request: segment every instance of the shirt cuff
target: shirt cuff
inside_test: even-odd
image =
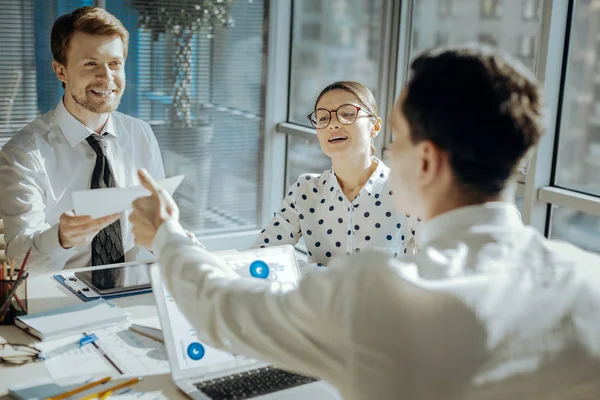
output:
[[[182,236],[188,238],[184,230],[178,220],[171,219],[164,222],[159,228],[156,234],[152,244],[153,254],[158,258],[168,242],[171,236]]]
[[[52,258],[63,258],[65,262],[67,260],[78,252],[77,248],[73,247],[66,249],[61,246],[59,239],[59,224],[56,224],[40,234],[36,241],[37,246],[41,253],[49,256]]]

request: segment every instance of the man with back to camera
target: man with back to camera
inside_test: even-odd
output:
[[[71,195],[74,191],[118,186],[123,187],[139,184],[136,170],[141,167],[149,169],[159,178],[164,178],[163,164],[157,142],[149,125],[142,121],[116,111],[125,89],[125,65],[128,49],[129,33],[118,19],[103,9],[94,7],[82,7],[58,18],[54,23],[51,34],[52,66],[64,89],[64,95],[55,109],[39,117],[21,130],[5,145],[0,154],[0,217],[4,219],[7,255],[21,260],[31,247],[29,262],[32,267],[42,266],[57,269],[101,265],[134,260],[139,250],[134,244],[127,212],[96,219],[74,214]]]
[[[567,243],[550,240],[531,227],[524,226],[514,204],[510,187],[520,161],[542,136],[542,101],[537,81],[518,61],[484,47],[462,47],[433,49],[418,56],[411,64],[412,75],[395,106],[390,120],[395,136],[391,149],[392,180],[398,208],[424,217],[416,239],[420,252],[404,262],[373,251],[334,260],[324,272],[307,276],[295,289],[286,290],[275,282],[241,279],[222,260],[193,243],[179,225],[177,204],[145,171],[140,171],[141,182],[153,195],[136,200],[131,218],[137,245],[153,249],[170,292],[203,341],[230,352],[260,358],[285,369],[325,379],[339,389],[345,399],[475,400],[494,399],[600,399],[600,257]]]

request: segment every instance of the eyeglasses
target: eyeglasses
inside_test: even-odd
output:
[[[5,343],[0,343],[0,363],[3,363],[13,365],[20,365],[25,364],[29,362],[37,361],[40,357],[41,351],[38,349],[30,345],[15,344]]]
[[[357,106],[350,104],[344,104],[336,110],[329,110],[322,108],[317,109],[307,116],[312,126],[317,129],[324,129],[330,124],[332,116],[331,115],[334,111],[339,122],[344,125],[350,125],[354,123],[358,117],[358,115],[361,110],[366,113],[368,117],[375,117],[375,115],[368,112]]]

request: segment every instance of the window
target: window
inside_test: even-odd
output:
[[[187,41],[183,36],[178,40],[173,26],[161,19],[149,27],[137,28],[137,15],[145,8],[151,19],[162,13],[170,13],[176,17],[182,9],[189,13],[194,11],[187,1],[170,1],[158,6],[154,1],[141,0],[135,3],[118,0],[106,0],[106,8],[124,22],[132,35],[127,63],[129,97],[125,104],[127,113],[141,116],[151,124],[160,146],[167,176],[184,173],[187,177],[175,195],[184,226],[202,236],[257,228],[261,226],[262,160],[262,138],[264,114],[262,80],[265,45],[262,38],[266,6],[262,0],[236,1],[231,8],[229,17],[235,22],[231,25],[199,26]],[[190,127],[177,113],[184,109],[174,91],[189,85]]]
[[[453,15],[454,7],[454,0],[439,0],[438,7],[438,15],[442,17],[450,17]],[[420,6],[417,6],[414,8],[418,10]]]
[[[502,0],[481,0],[481,18],[492,18],[496,19],[502,17],[503,11],[503,4]]]
[[[419,42],[419,31],[415,30],[414,30],[411,37],[412,47],[413,49],[418,48]]]
[[[305,126],[310,126],[306,117],[313,109],[315,98],[325,86],[337,80],[356,80],[369,87],[376,95],[379,79],[379,64],[381,57],[380,50],[381,42],[382,0],[344,0],[321,2],[322,12],[315,14],[309,2],[298,0],[293,2],[293,27],[291,53],[290,97],[288,121]],[[320,39],[305,35],[302,28],[307,23],[319,25]]]
[[[261,225],[263,161],[262,153],[264,108],[263,93],[263,67],[266,51],[264,42],[265,0],[236,1],[230,10],[230,16],[236,23],[228,26],[202,27],[187,39],[177,43],[184,52],[178,52],[171,25],[161,21],[149,28],[138,28],[138,16],[145,10],[151,19],[160,12],[177,14],[182,8],[190,12],[187,0],[162,1],[162,7],[155,1],[104,0],[105,8],[122,21],[130,33],[129,55],[126,63],[127,85],[118,111],[143,119],[151,124],[160,146],[167,175],[186,174],[186,178],[176,194],[184,226],[202,236],[257,228]],[[15,132],[39,115],[55,108],[63,93],[62,89],[52,70],[49,41],[51,27],[58,16],[84,5],[95,5],[93,0],[59,0],[55,1],[3,0],[0,22],[4,28],[0,32],[0,119],[0,146]],[[190,112],[183,120],[177,116],[187,100],[174,96],[175,90],[189,87]],[[179,56],[184,62],[175,62]]]
[[[570,48],[564,92],[563,107],[559,133],[557,160],[554,184],[560,187],[598,196],[600,196],[600,140],[600,65],[598,61],[600,57],[600,26],[594,22],[600,18],[600,10],[588,2],[576,2],[572,27]],[[582,54],[586,57],[578,57]]]
[[[526,20],[539,20],[541,17],[542,8],[543,2],[540,0],[524,0],[523,5],[523,18]]]
[[[291,136],[288,137],[288,156],[286,174],[286,189],[297,180],[299,176],[305,173],[314,173],[319,174],[331,167],[331,160],[322,151],[316,136],[312,138],[306,138]]]
[[[448,44],[448,34],[444,32],[436,32],[435,41],[435,46],[443,46]]]
[[[495,38],[492,34],[487,33],[483,33],[478,35],[478,42],[484,44],[492,46],[497,46],[497,42]]]
[[[41,114],[53,109],[59,101],[62,89],[51,67],[52,57],[49,44],[50,29],[58,15],[80,6],[93,5],[93,0],[67,0],[59,2],[39,2],[32,0],[3,0],[0,16],[0,24],[3,28],[0,32],[0,100],[0,149],[12,135]]]
[[[540,20],[523,21],[521,17],[523,12],[523,3],[519,1],[464,1],[456,4],[452,10],[452,16],[441,15],[433,10],[425,8],[431,6],[431,0],[413,0],[417,3],[422,3],[422,13],[412,15],[412,27],[419,30],[419,38],[418,43],[411,43],[411,57],[428,48],[450,44],[460,44],[470,42],[480,42],[496,46],[513,55],[521,58],[527,66],[533,67],[535,59],[538,32],[540,28]],[[524,46],[520,37],[527,37],[527,50],[531,55],[526,59],[521,56]],[[490,19],[488,15],[503,15],[503,19]]]
[[[520,58],[530,58],[534,57],[536,49],[535,37],[533,36],[524,35],[519,38],[520,45],[519,54]]]
[[[568,241],[586,250],[600,253],[600,216],[585,213],[574,209],[559,207],[553,207],[551,219],[551,225],[550,238]]]
[[[319,41],[321,38],[321,27],[322,26],[317,23],[313,23],[309,22],[303,24],[301,37],[306,40]]]

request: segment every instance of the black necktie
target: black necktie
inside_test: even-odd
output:
[[[120,219],[101,230],[93,239],[91,245],[91,265],[93,266],[124,262],[124,254]],[[115,180],[110,168],[108,160],[106,156],[106,135],[93,134],[85,138],[97,155],[96,161],[91,180],[91,189],[115,187]]]

